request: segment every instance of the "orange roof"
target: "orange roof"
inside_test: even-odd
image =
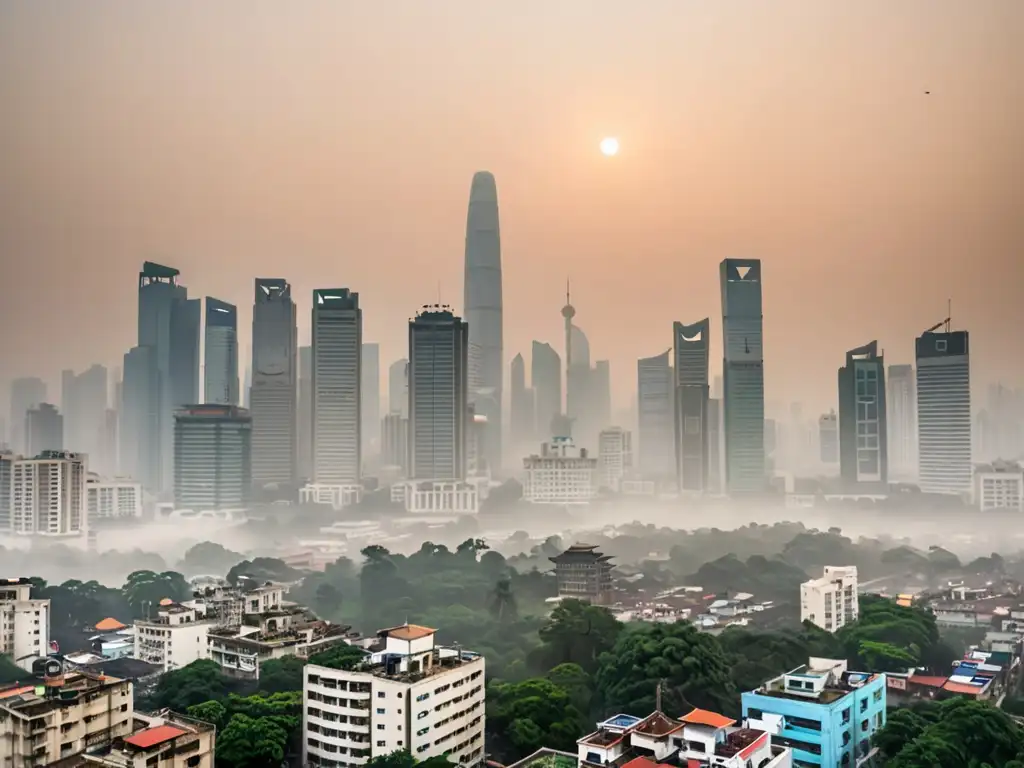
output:
[[[146,729],[131,736],[124,739],[125,743],[141,749],[147,749],[178,737],[187,733],[189,731],[170,725],[161,725]]]
[[[735,720],[714,712],[698,708],[694,708],[691,712],[680,718],[684,722],[691,725],[702,725],[718,729],[728,727],[734,724]]]
[[[24,687],[16,687],[1,691],[0,692],[0,699],[3,699],[23,694],[32,692],[35,690],[34,686],[28,686]]]
[[[949,681],[943,686],[943,690],[951,692],[976,696],[982,693],[987,686],[980,686]]]
[[[164,606],[171,605],[174,601],[170,598],[164,598],[160,600],[159,605]]]
[[[912,674],[909,679],[910,683],[928,687],[939,688],[943,687],[948,679],[947,677],[922,675]]]
[[[126,625],[114,618],[109,617],[102,620],[95,625],[95,630],[100,631],[114,631],[126,628]]]
[[[384,630],[380,633],[400,640],[411,641],[427,637],[436,633],[437,630],[425,626],[410,624],[406,624],[401,626]]]
[[[622,768],[659,768],[659,764],[651,760],[644,756],[641,756],[634,758],[623,765]]]

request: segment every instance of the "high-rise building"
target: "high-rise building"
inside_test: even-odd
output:
[[[525,360],[521,354],[517,354],[513,359],[510,366],[510,419],[512,452],[514,456],[520,456],[529,451],[536,439],[534,432],[535,422],[534,399],[534,391],[526,386]]]
[[[174,461],[175,465],[174,494],[176,507],[195,511],[236,509],[248,507],[252,488],[251,447],[252,421],[249,412],[236,406],[206,404],[180,410],[175,416],[175,434]]]
[[[827,414],[820,415],[818,423],[819,431],[819,450],[821,462],[827,464],[838,464],[840,459],[839,440],[839,429],[838,416],[833,409]]]
[[[824,566],[823,577],[810,580],[801,584],[801,622],[809,621],[820,628],[833,633],[843,627],[856,621],[859,615],[858,584],[857,566]]]
[[[359,307],[358,294],[344,288],[336,289],[318,289],[313,292],[312,327],[313,380],[312,447],[313,482],[318,485],[339,485],[359,483],[361,476],[362,313]]]
[[[409,426],[408,419],[400,414],[395,412],[385,415],[382,424],[382,461],[385,466],[398,467],[405,471],[408,459],[408,440]]]
[[[27,578],[5,578],[0,581],[0,624],[4,631],[0,633],[0,652],[23,669],[31,670],[34,660],[49,655],[50,599],[32,599],[33,582]],[[39,752],[39,743],[46,744],[45,740],[38,738],[39,732],[46,730],[37,724],[46,722],[45,717],[36,720],[37,726],[30,747],[33,756],[26,755],[18,762],[24,765],[40,765],[45,759]],[[6,733],[0,732],[0,742],[12,750],[4,754],[6,759],[14,750],[17,729],[12,728]],[[4,713],[4,720],[13,724],[10,709]],[[36,713],[26,714],[26,724]],[[22,697],[13,695],[9,697],[16,701]]]
[[[297,327],[295,306],[292,300],[290,284],[285,279],[257,278],[255,284],[252,342],[252,379],[250,395],[252,426],[252,476],[254,488],[274,496],[291,496],[297,484]]]
[[[408,390],[408,359],[402,358],[390,364],[388,371],[388,412],[393,414],[397,413],[407,418],[409,397]]]
[[[362,343],[362,349],[360,398],[361,396],[361,427],[362,453],[364,457],[373,455],[379,452],[381,447],[380,368],[380,352],[378,343]]]
[[[531,387],[534,393],[535,412],[534,431],[534,443],[557,435],[553,427],[556,418],[562,413],[562,383],[561,360],[559,355],[550,344],[533,340],[531,358]],[[557,436],[570,436],[566,434]]]
[[[14,464],[20,457],[10,452],[0,450],[0,533],[10,532],[13,523],[11,512],[11,484]]]
[[[115,469],[112,463],[113,457],[108,455],[105,448],[104,434],[108,396],[108,371],[103,365],[94,365],[77,376],[72,370],[62,371],[62,388],[63,444],[59,447],[88,455],[89,470],[110,475]]]
[[[725,474],[727,493],[734,494],[758,492],[766,488],[764,432],[764,400],[763,333],[761,262],[755,259],[724,259],[720,266],[720,275],[723,317],[723,339],[725,352],[723,361],[724,389]]]
[[[972,435],[970,381],[969,337],[968,331],[952,331],[947,329],[943,331],[926,331],[916,339],[918,454],[918,480],[922,492],[962,495],[971,493],[972,477]]]
[[[709,398],[707,411],[708,449],[708,484],[707,489],[709,493],[722,494],[724,489],[723,480],[724,452],[723,429],[723,416],[722,401],[717,398]]]
[[[663,482],[675,475],[674,446],[673,391],[672,371],[670,367],[670,349],[659,355],[638,360],[638,467],[644,478]]]
[[[917,463],[916,387],[914,367],[908,364],[888,366],[887,401],[888,462],[890,473],[901,478],[916,477]]]
[[[693,324],[673,323],[674,374],[674,435],[677,484],[680,491],[702,493],[707,490],[709,453],[708,422],[710,343],[710,320],[706,318]]]
[[[237,306],[211,297],[206,297],[206,315],[204,364],[205,384],[204,399],[207,404],[239,405],[239,380]]]
[[[42,403],[27,412],[25,420],[26,450],[26,455],[31,456],[39,455],[44,451],[61,451],[65,449],[64,432],[64,418],[53,404]]]
[[[159,385],[159,376],[156,364],[156,348],[148,346],[135,346],[124,356],[121,407],[118,428],[119,458],[119,472],[140,482],[150,493],[159,489],[160,479],[158,430],[159,428],[159,398],[157,394]]]
[[[555,436],[549,441],[541,444],[539,453],[523,458],[523,500],[535,504],[550,504],[560,506],[589,504],[597,490],[596,478],[599,460],[588,453],[587,449],[577,447],[569,437]]]
[[[47,388],[45,383],[42,379],[35,377],[26,377],[13,380],[10,387],[10,447],[16,453],[26,453],[25,430],[26,418],[28,411],[47,401]]]
[[[311,346],[299,347],[298,354],[298,364],[299,370],[297,411],[298,415],[297,430],[297,452],[298,474],[303,481],[309,481],[313,478],[312,461],[313,408],[313,375],[312,371],[313,359]]]
[[[488,425],[481,453],[487,465],[495,471],[501,471],[502,431],[503,339],[502,278],[498,203],[495,179],[491,172],[481,171],[474,175],[471,185],[465,244],[464,304],[469,333],[468,345],[472,359],[466,365],[478,371],[474,391],[469,395],[477,413],[485,417]]]
[[[75,453],[56,450],[45,450],[33,457],[14,461],[11,478],[11,504],[12,532],[21,535],[52,536],[79,536],[87,532],[86,501],[86,481],[87,473],[83,457]]]
[[[866,484],[884,484],[888,482],[887,459],[888,446],[887,439],[886,399],[884,358],[878,354],[877,341],[847,352],[845,366],[839,369],[838,378],[840,447],[840,471],[844,484],[850,487]]]
[[[590,372],[590,379],[588,389],[588,407],[592,429],[596,429],[598,433],[611,424],[611,401],[610,362],[606,360],[597,360]]]
[[[409,451],[408,474],[413,479],[454,480],[465,479],[468,402],[468,326],[450,307],[425,306],[409,324]]]
[[[632,468],[632,437],[629,431],[613,425],[601,431],[598,442],[599,446],[598,453],[597,484],[599,488],[606,488],[616,493],[620,490],[622,480],[628,470]]]

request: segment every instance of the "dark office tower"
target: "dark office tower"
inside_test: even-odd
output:
[[[502,272],[497,191],[494,177],[490,172],[480,171],[475,174],[472,180],[467,221],[465,249],[464,304],[469,332],[469,346],[475,359],[470,365],[478,371],[477,387],[470,394],[470,402],[475,403],[475,411],[486,418],[488,425],[482,455],[487,465],[497,472],[501,470],[502,428],[503,345]]]
[[[361,406],[361,424],[362,454],[365,458],[380,451],[381,429],[380,384],[380,352],[378,343],[363,343],[362,350],[361,384],[360,388]]]
[[[312,346],[299,347],[298,354],[298,365],[299,369],[297,409],[298,413],[297,434],[297,457],[299,478],[303,481],[308,482],[312,480],[313,393],[312,382]]]
[[[64,443],[64,419],[55,406],[47,403],[42,403],[27,412],[25,420],[26,448],[26,457],[35,457],[46,451],[62,451]]]
[[[723,341],[725,351],[723,365],[725,460],[726,491],[731,494],[755,493],[766,489],[764,437],[764,394],[761,261],[752,259],[725,259],[720,266],[720,275],[723,316]]]
[[[840,472],[845,486],[852,489],[866,484],[884,485],[888,482],[886,396],[884,358],[878,354],[877,341],[847,352],[845,366],[838,371]]]
[[[535,443],[544,442],[557,433],[553,431],[554,420],[562,414],[562,365],[560,356],[550,344],[533,340],[531,356],[531,387],[534,393],[535,411],[534,431]]]
[[[819,449],[821,462],[827,464],[839,464],[839,432],[838,417],[833,409],[828,414],[824,414],[819,417]]]
[[[888,463],[890,473],[899,479],[916,478],[917,463],[916,387],[914,365],[889,365],[887,383],[887,399]]]
[[[62,372],[62,412],[64,423],[63,440],[65,448],[88,457],[89,470],[106,476],[113,472],[112,457],[107,455],[103,439],[108,401],[108,371],[104,366],[94,365],[79,375],[70,370]]]
[[[386,415],[382,421],[382,461],[385,466],[398,467],[404,471],[408,460],[408,436],[409,426],[408,419],[397,412],[393,412]]]
[[[723,467],[722,400],[715,398],[709,398],[707,411],[708,451],[708,482],[707,489],[709,493],[718,494],[723,493],[723,480],[722,471]]]
[[[408,414],[408,359],[402,358],[390,364],[388,371],[388,412],[392,414],[399,414],[407,418]]]
[[[535,443],[539,442],[534,433],[535,424],[534,391],[526,386],[525,362],[521,354],[517,354],[512,360],[510,368],[510,410],[511,444],[513,457],[526,455],[535,448]]]
[[[970,494],[972,479],[972,436],[970,382],[969,335],[967,331],[950,331],[926,331],[916,339],[918,454],[918,481],[923,493]]]
[[[326,485],[358,484],[361,476],[361,413],[362,351],[362,317],[357,294],[341,287],[337,289],[318,289],[313,292],[312,327],[313,383],[312,446],[313,483]]]
[[[34,377],[13,379],[10,389],[10,445],[13,452],[22,455],[27,454],[26,447],[25,422],[28,411],[47,401],[47,388],[44,380]]]
[[[233,406],[206,404],[179,410],[175,417],[174,462],[174,490],[175,506],[180,509],[191,509],[197,511],[236,509],[248,507],[252,487],[251,468],[251,418],[246,410]]]
[[[708,487],[709,442],[708,432],[710,321],[706,318],[689,326],[676,321],[673,326],[674,388],[674,428],[676,473],[679,490],[686,492],[705,492]]]
[[[424,307],[409,324],[409,478],[426,480],[462,480],[466,474],[467,416],[469,412],[468,393],[468,326],[447,307],[435,305]]]
[[[207,404],[239,405],[239,375],[237,310],[236,306],[211,297],[206,297],[205,349],[204,358],[205,388],[204,399]]]
[[[156,348],[148,346],[138,346],[131,349],[124,357],[119,437],[120,472],[139,482],[147,490],[158,488],[160,476],[158,432],[159,422],[159,374],[156,363]]]
[[[267,492],[267,496],[285,498],[293,496],[297,478],[296,432],[297,428],[297,334],[296,311],[291,295],[291,286],[285,279],[257,278],[255,284],[252,342],[252,374],[250,395],[252,426],[252,476],[254,489]]]
[[[644,478],[663,482],[675,475],[674,445],[673,390],[672,371],[670,365],[670,349],[655,357],[638,359],[638,376],[638,466]]]

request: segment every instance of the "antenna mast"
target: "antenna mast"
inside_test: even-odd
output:
[[[945,329],[946,333],[951,333],[951,297],[947,301],[947,310],[946,325]]]

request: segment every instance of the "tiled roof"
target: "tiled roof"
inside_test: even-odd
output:
[[[406,641],[411,641],[427,637],[436,633],[435,629],[419,625],[407,624],[402,626],[386,629],[381,632],[390,637]]]
[[[659,764],[651,760],[644,756],[639,756],[631,760],[623,765],[622,768],[659,768]]]
[[[672,733],[683,727],[683,723],[656,711],[639,723],[635,728],[635,732],[656,737],[662,737]],[[633,768],[642,768],[640,765]]]
[[[100,631],[114,631],[126,628],[126,626],[115,618],[109,617],[102,620],[95,625],[95,630]]]
[[[987,686],[977,685],[947,681],[943,687],[943,690],[950,692],[977,696],[986,690]]]
[[[125,743],[141,749],[146,749],[158,745],[176,738],[189,732],[177,727],[166,724],[146,729],[133,735],[124,739]]]
[[[909,683],[935,688],[942,688],[949,678],[941,676],[931,676],[914,674],[909,679]]]
[[[733,725],[736,721],[723,715],[710,711],[698,708],[694,708],[691,712],[680,718],[683,722],[693,725],[702,725],[714,728],[724,728]]]

